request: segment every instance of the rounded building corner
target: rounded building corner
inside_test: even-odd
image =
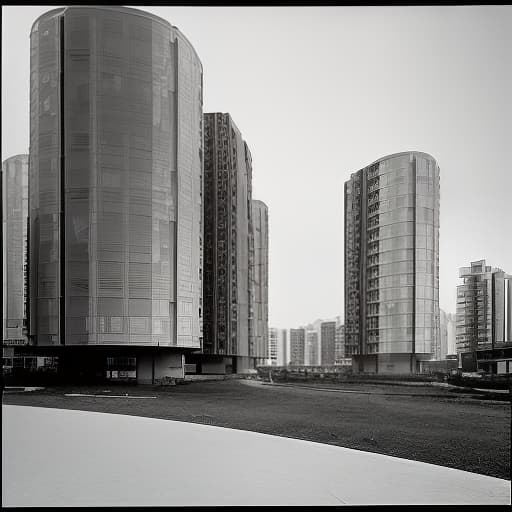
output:
[[[47,19],[61,16],[67,9],[67,7],[63,7],[59,8],[53,9],[42,14],[34,21],[31,27],[30,34],[30,36],[38,31],[40,21],[44,19]]]

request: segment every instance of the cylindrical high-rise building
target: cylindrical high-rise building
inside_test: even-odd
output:
[[[254,346],[253,353],[259,360],[266,360],[269,356],[268,335],[269,331],[268,324],[268,274],[269,270],[268,263],[269,240],[268,225],[268,208],[265,203],[259,200],[252,200],[252,222],[254,246],[254,262],[251,271],[253,282],[254,291],[253,312],[253,333]]]
[[[21,154],[9,158],[4,161],[2,167],[2,225],[3,229],[2,250],[3,261],[2,278],[3,309],[2,314],[3,344],[23,345],[27,343],[27,281],[26,277],[27,263],[27,231],[28,209],[28,155]]]
[[[36,20],[31,31],[30,229],[31,335],[39,346],[107,345],[200,348],[201,327],[202,209],[202,65],[192,46],[176,27],[149,13],[121,7],[72,7],[49,11]]]
[[[353,366],[356,371],[384,373],[414,373],[420,370],[419,361],[431,358],[440,342],[439,325],[439,166],[430,155],[418,152],[404,152],[384,157],[352,175],[350,180],[345,183],[345,339],[346,355],[353,358]]]

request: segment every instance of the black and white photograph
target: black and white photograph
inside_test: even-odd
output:
[[[2,5],[2,507],[129,507],[511,505],[512,337],[512,178],[508,155],[512,134],[512,5],[75,5]]]

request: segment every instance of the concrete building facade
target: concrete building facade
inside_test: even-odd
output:
[[[418,152],[405,152],[387,156],[354,173],[345,184],[345,354],[353,359],[354,371],[376,373],[416,373],[419,369],[419,361],[430,359],[440,341],[439,322],[439,166],[430,155]]]
[[[471,267],[464,267],[460,269],[459,275],[463,280],[463,284],[457,286],[456,335],[457,352],[459,356],[459,364],[462,369],[468,371],[475,371],[480,370],[490,373],[512,373],[512,275],[506,274],[503,270],[486,265],[486,260],[471,262]]]
[[[112,363],[108,370],[111,377],[119,358],[131,357],[139,381],[149,382],[183,374],[183,354],[186,349],[201,349],[202,331],[202,161],[203,145],[202,122],[202,65],[193,47],[178,29],[162,19],[139,10],[119,7],[75,6],[51,10],[36,20],[31,31],[30,130],[30,336],[39,347],[90,348]],[[72,357],[68,349],[62,357]]]
[[[20,154],[7,159],[2,163],[2,295],[3,299],[2,320],[2,338],[4,344],[13,345],[24,345],[28,343],[27,333],[28,325],[27,302],[28,298],[27,291],[28,254],[27,250],[28,204],[28,155]]]

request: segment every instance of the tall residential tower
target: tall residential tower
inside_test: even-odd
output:
[[[419,368],[419,361],[431,358],[439,341],[439,166],[430,155],[418,152],[404,152],[382,158],[353,174],[345,184],[345,337],[346,355],[353,358],[353,371],[379,373],[415,373]]]
[[[2,259],[3,263],[2,274],[2,289],[3,299],[2,322],[3,343],[11,345],[27,345],[27,302],[28,298],[27,289],[27,233],[28,211],[28,155],[20,154],[7,159],[2,163]]]
[[[253,327],[254,351],[257,358],[262,359],[269,357],[268,352],[268,347],[269,343],[268,336],[269,331],[268,324],[268,258],[269,244],[268,221],[268,208],[262,201],[256,200],[252,200],[252,226],[253,232],[254,254],[251,276],[252,277],[254,293],[253,306]]]
[[[74,6],[49,11],[35,21],[31,33],[30,130],[30,334],[38,346],[68,348],[63,354],[83,362],[84,353],[97,355],[94,371],[107,371],[108,376],[119,375],[116,365],[126,366],[126,355],[139,382],[154,382],[164,377],[183,375],[183,350],[201,348],[202,254],[202,65],[192,46],[179,30],[161,18],[139,10],[120,7]]]
[[[206,113],[204,117],[205,141],[204,191],[205,203],[204,337],[203,352],[211,358],[202,358],[202,367],[212,366],[224,367],[232,365],[234,371],[250,368],[254,368],[258,350],[254,340],[255,325],[254,320],[254,241],[252,211],[252,167],[250,151],[229,114],[219,113]]]

